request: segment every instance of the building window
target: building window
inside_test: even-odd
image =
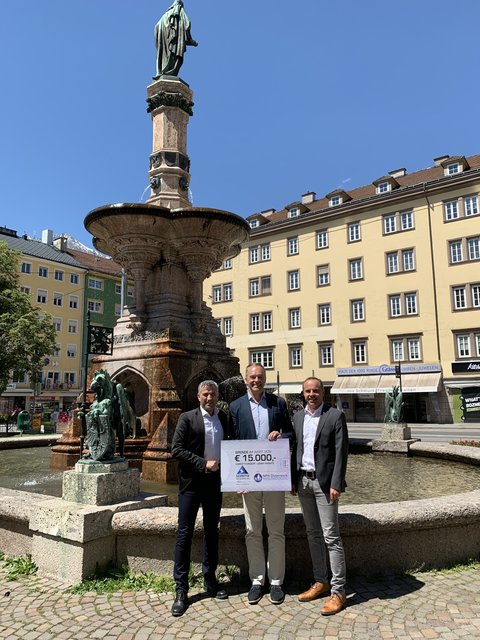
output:
[[[294,309],[289,309],[289,328],[292,329],[297,329],[301,327],[301,309],[299,308],[292,308]]]
[[[223,335],[228,336],[232,336],[233,334],[233,319],[232,317],[222,318],[221,329]]]
[[[38,289],[37,292],[37,303],[44,304],[48,303],[47,302],[47,297],[48,295],[46,290]]]
[[[458,263],[463,261],[463,249],[461,240],[449,241],[450,253],[450,259],[451,263]]]
[[[61,353],[61,350],[60,345],[55,345],[52,352],[52,356],[55,357],[60,357]]]
[[[317,249],[321,249],[328,248],[328,232],[327,230],[323,230],[321,231],[317,231],[316,234],[316,247]]]
[[[360,227],[360,223],[358,222],[348,223],[348,241],[351,242],[361,241]]]
[[[460,333],[455,333],[456,358],[476,358],[480,357],[480,333],[478,329],[464,332]]]
[[[261,257],[262,261],[265,261],[270,260],[270,243],[266,243],[261,245]]]
[[[73,284],[78,284],[79,282],[79,278],[78,274],[72,274],[74,273],[70,274],[70,283]]]
[[[473,196],[463,197],[464,207],[464,212],[465,216],[470,217],[468,216],[478,215],[479,211],[478,204],[478,196]]]
[[[249,260],[250,264],[256,263],[259,262],[259,248],[257,247],[251,247],[249,251]]]
[[[410,293],[389,295],[389,314],[391,318],[400,317],[418,314],[417,297],[417,293],[414,292]]]
[[[318,305],[318,319],[319,325],[330,325],[332,320],[331,315],[331,306],[328,302],[328,304],[322,304]]]
[[[356,280],[363,279],[363,273],[362,258],[357,258],[355,259],[349,260],[349,268],[350,280]]]
[[[249,351],[251,364],[258,364],[262,365],[266,369],[273,369],[274,363],[273,353],[273,349],[267,349],[265,350],[253,350]]]
[[[70,358],[75,358],[77,354],[77,346],[73,344],[69,344],[68,346],[67,344],[67,357]]]
[[[300,214],[299,208],[297,207],[293,207],[289,209],[288,214],[288,218],[294,218],[299,216]]]
[[[391,186],[390,182],[386,181],[382,182],[380,182],[377,186],[376,190],[377,194],[383,194],[388,192],[391,190]]]
[[[64,272],[60,270],[55,270],[54,275],[54,279],[58,281],[63,281],[64,279]]]
[[[261,332],[271,331],[273,327],[272,316],[272,312],[267,312],[250,314],[250,333],[254,333]]]
[[[329,201],[329,206],[331,207],[340,206],[338,205],[342,204],[342,197],[339,195],[335,195],[331,197]]]
[[[78,330],[78,321],[76,320],[69,320],[68,323],[68,332],[72,334],[76,334]]]
[[[292,237],[294,238],[289,238],[287,241],[287,255],[297,255],[299,252],[299,246],[298,237]]]
[[[368,364],[367,355],[367,341],[365,340],[357,341],[352,341],[352,345],[353,363],[356,364]]]
[[[458,200],[450,201],[444,203],[444,210],[445,220],[448,221],[454,220],[459,218],[459,211]]]
[[[414,250],[412,249],[402,250],[402,254],[403,270],[406,271],[411,271],[415,270],[415,265]]]
[[[288,272],[288,291],[300,290],[300,281],[299,270],[294,270],[296,271],[292,271]]]
[[[99,313],[99,314],[103,313],[103,303],[102,301],[94,300],[89,300],[88,303],[88,311],[95,313]]]
[[[479,308],[480,306],[480,284],[476,283],[472,283],[474,284],[462,285],[452,287],[452,305],[454,310],[459,310]]]
[[[114,314],[116,318],[120,318],[121,316],[121,306],[118,302],[117,304],[116,302],[114,310]]]
[[[103,290],[104,286],[104,284],[103,280],[94,278],[89,278],[88,280],[88,284],[89,288],[99,290]]]
[[[445,167],[445,175],[449,176],[457,174],[461,172],[461,165],[457,162],[449,164]]]
[[[398,252],[392,252],[387,254],[387,273],[390,274],[394,273],[398,273],[399,271]]]
[[[468,259],[471,261],[480,259],[480,237],[476,237],[468,239],[467,243],[468,251]]]
[[[422,359],[421,354],[421,344],[420,337],[416,336],[405,336],[390,338],[390,344],[391,362],[418,361]]]
[[[122,285],[120,284],[115,284],[115,294],[117,295],[121,295],[122,291]]]
[[[264,277],[254,278],[249,280],[249,297],[255,297],[263,295],[271,295],[271,276],[262,276]]]
[[[39,266],[38,273],[39,276],[42,277],[47,278],[48,276],[48,268],[43,266]]]
[[[365,302],[362,298],[357,300],[351,300],[351,318],[352,322],[360,322],[365,320]]]
[[[400,217],[401,229],[403,231],[413,229],[414,225],[413,218],[413,211],[405,211],[400,213]]]
[[[289,346],[289,358],[290,368],[302,368],[302,346]]]
[[[19,290],[23,293],[27,294],[28,296],[31,292],[31,288],[29,286],[21,285],[20,284]]]
[[[259,222],[258,219],[253,219],[255,220],[250,220],[249,223],[250,228],[255,228],[259,226]]]
[[[78,307],[79,300],[78,296],[69,296],[69,307],[73,309],[77,309]]]
[[[223,261],[223,269],[226,270],[231,269],[232,267],[232,259],[227,259]]]
[[[333,343],[319,343],[319,367],[329,367],[333,366],[334,359],[333,354]]]
[[[133,297],[134,295],[134,286],[130,285],[128,285],[127,288],[127,296],[129,297]]]
[[[394,215],[387,215],[383,217],[384,227],[384,234],[388,234],[396,232],[396,216]]]
[[[329,285],[330,283],[329,264],[317,266],[317,287]]]
[[[60,332],[62,328],[62,320],[59,318],[55,318],[55,316],[52,320],[53,324],[53,329],[54,327],[55,332]]]
[[[74,372],[64,372],[64,382],[67,386],[68,387],[74,386],[76,383],[76,373]]]
[[[22,262],[21,265],[21,273],[27,274],[31,274],[32,270],[32,266],[31,263]]]
[[[224,302],[233,300],[233,287],[232,283],[226,283],[222,285],[216,285],[212,287],[212,302],[215,303]]]

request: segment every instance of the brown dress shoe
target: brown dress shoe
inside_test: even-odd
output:
[[[298,595],[298,601],[303,602],[308,602],[316,599],[330,590],[330,586],[328,583],[316,582],[306,591]]]
[[[335,614],[341,611],[345,607],[346,601],[346,597],[345,593],[332,593],[331,595],[324,605],[321,610],[321,614],[325,616]]]

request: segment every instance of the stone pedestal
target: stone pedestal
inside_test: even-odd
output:
[[[108,505],[120,501],[136,498],[140,492],[140,470],[128,468],[128,461],[122,457],[110,462],[101,462],[90,460],[81,460],[77,462],[73,471],[65,471],[63,478],[63,487],[62,498],[67,501],[84,504],[97,505]]]
[[[386,441],[393,440],[407,440],[411,438],[411,430],[409,426],[405,423],[385,423],[382,432],[382,440]]]
[[[115,536],[111,524],[114,513],[160,506],[167,506],[167,496],[138,495],[135,501],[120,502],[109,506],[96,506],[72,503],[58,498],[52,498],[36,502],[31,511],[29,529],[33,533],[32,548],[32,558],[38,568],[38,575],[45,577],[51,577],[70,585],[78,583],[90,576],[97,570],[115,564],[116,556]]]
[[[381,439],[372,441],[372,451],[377,452],[408,454],[410,445],[419,439],[411,439],[411,428],[405,423],[386,423],[383,428]]]
[[[193,114],[192,109],[193,105],[192,98],[193,94],[188,85],[177,77],[169,76],[162,76],[147,88],[147,95],[148,111],[152,113],[153,129],[153,151],[150,157],[150,166],[149,177],[152,190],[148,203],[174,209],[190,206],[188,191],[190,180],[190,162],[187,152],[187,129],[189,118]]]

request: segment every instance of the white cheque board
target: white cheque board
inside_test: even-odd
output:
[[[280,439],[275,441],[263,440],[227,440],[221,442],[221,470],[222,492],[254,491],[291,491],[289,439]]]

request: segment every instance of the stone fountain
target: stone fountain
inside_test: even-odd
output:
[[[197,46],[191,38],[189,23],[183,49],[164,51],[157,38],[157,75],[147,90],[147,111],[151,114],[153,125],[153,145],[149,174],[151,194],[146,204],[113,204],[97,208],[87,215],[84,225],[94,237],[94,247],[112,258],[123,267],[135,285],[135,305],[125,309],[114,330],[113,355],[94,357],[90,374],[101,368],[107,371],[114,380],[128,386],[134,398],[136,412],[147,435],[141,473],[145,479],[163,482],[176,480],[175,467],[170,455],[171,438],[180,412],[195,406],[198,383],[205,379],[223,380],[239,373],[238,359],[231,356],[215,319],[203,300],[203,281],[228,258],[236,256],[249,234],[249,227],[244,219],[232,213],[210,208],[192,207],[189,198],[190,162],[187,152],[187,128],[193,105],[191,88],[175,74],[181,65],[186,44]],[[73,435],[71,429],[54,449],[52,459],[57,454],[67,461]],[[127,457],[131,443],[126,442]],[[51,465],[61,469],[63,463]],[[169,75],[161,72],[167,68]]]

